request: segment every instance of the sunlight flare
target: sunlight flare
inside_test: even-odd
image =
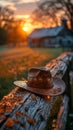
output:
[[[24,26],[23,29],[26,33],[27,32],[29,31],[29,28],[26,26]]]
[[[29,23],[25,23],[27,24],[24,24],[22,28],[25,32],[29,33],[33,30],[33,26]]]

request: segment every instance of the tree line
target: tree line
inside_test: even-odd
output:
[[[27,35],[26,34],[22,29],[22,24],[26,21],[20,20],[15,19],[14,12],[6,7],[4,7],[0,6],[0,45],[10,44],[15,45],[20,42],[24,42],[26,39]]]
[[[36,22],[42,23],[42,26],[47,26],[49,22],[49,26],[52,27],[53,25],[56,26],[61,25],[61,20],[64,18],[66,18],[68,22],[68,24],[71,30],[72,29],[73,31],[73,0],[45,0],[45,1],[41,3],[37,2],[37,8],[33,11],[32,16],[33,20],[35,23],[36,24],[38,23]]]

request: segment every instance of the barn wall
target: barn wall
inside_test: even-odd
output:
[[[54,47],[56,42],[56,37],[45,37],[47,38],[34,39],[29,39],[28,42],[28,46],[31,47]]]
[[[73,47],[73,37],[68,35],[64,35],[62,36],[58,35],[57,37],[48,37],[37,39],[30,39],[32,38],[28,39],[28,46],[31,47],[58,47],[62,46],[67,47]]]

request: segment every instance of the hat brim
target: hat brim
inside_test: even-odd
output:
[[[55,78],[54,77],[53,82],[54,87],[50,89],[44,89],[40,88],[42,89],[37,88],[33,88],[28,86],[26,81],[14,81],[14,84],[17,86],[29,91],[40,95],[49,96],[56,96],[61,94],[64,93],[66,86],[65,88],[65,84],[63,80],[61,79]]]

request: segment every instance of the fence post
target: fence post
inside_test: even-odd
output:
[[[73,108],[72,107],[72,101],[71,94],[71,90],[70,77],[69,72],[70,74],[70,63],[67,68],[66,72],[63,78],[64,82],[65,80],[66,88],[65,94],[66,92],[66,94],[69,98],[69,109]]]

